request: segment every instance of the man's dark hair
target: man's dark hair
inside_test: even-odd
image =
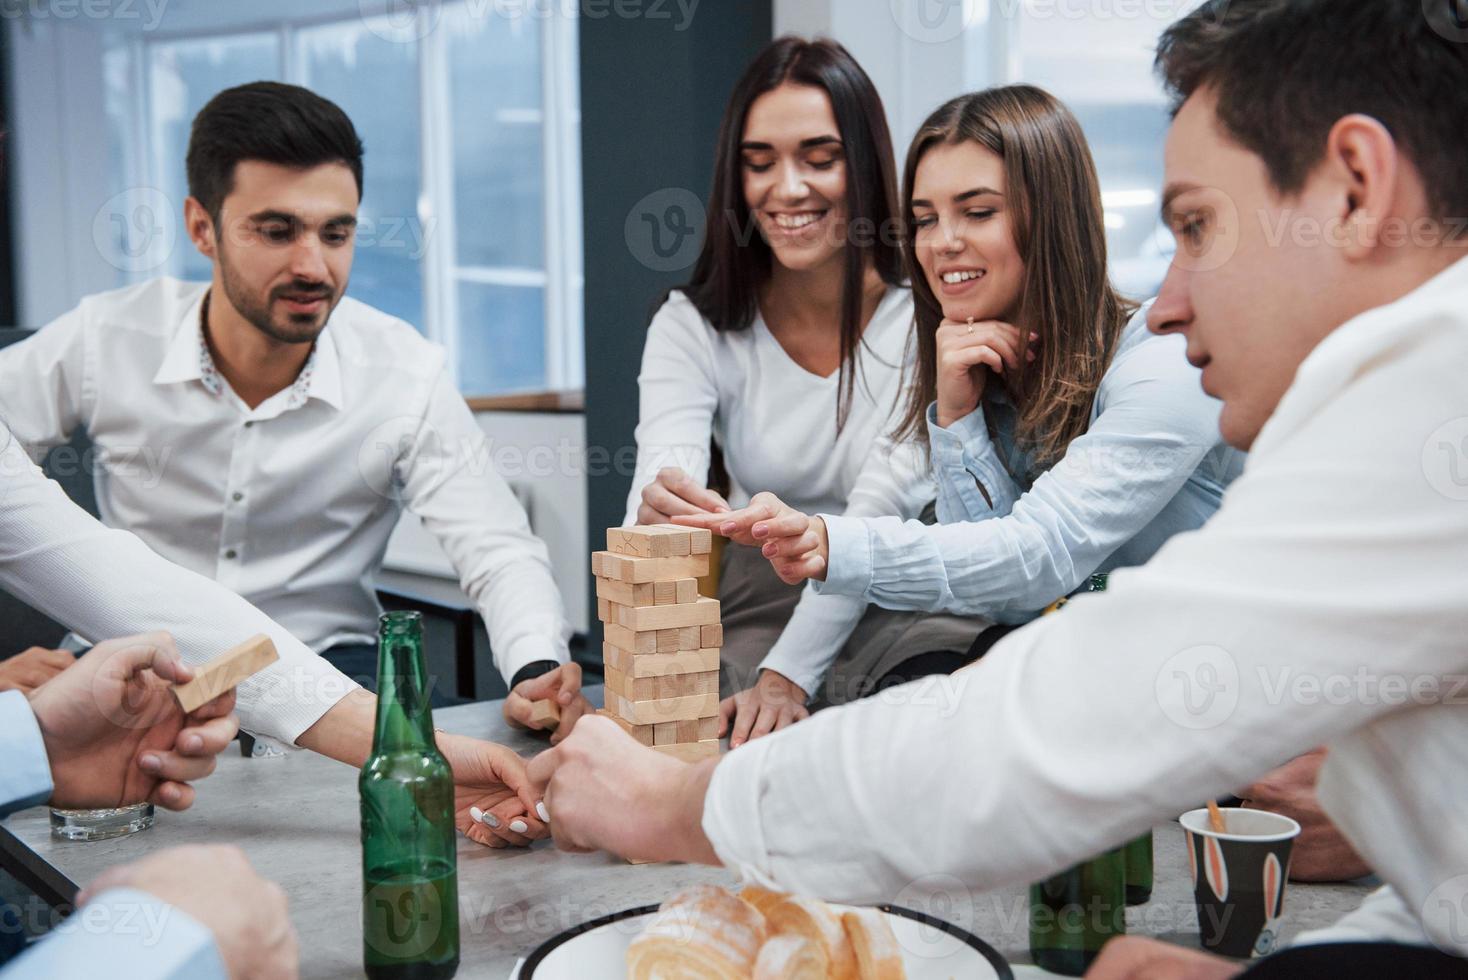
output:
[[[1217,118],[1230,138],[1262,159],[1278,192],[1296,193],[1323,156],[1329,129],[1343,116],[1360,112],[1381,122],[1422,177],[1429,207],[1439,219],[1468,215],[1468,28],[1463,0],[1211,0],[1167,29],[1159,42],[1155,66],[1174,99],[1173,113],[1196,91],[1207,86],[1217,94]]]
[[[223,200],[232,191],[236,164],[251,159],[301,169],[341,162],[352,170],[360,200],[363,181],[363,146],[351,121],[337,105],[300,86],[260,81],[222,90],[207,103],[193,121],[186,163],[189,191],[217,223]]]

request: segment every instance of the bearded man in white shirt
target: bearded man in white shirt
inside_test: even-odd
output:
[[[928,875],[952,875],[978,890],[1033,882],[1098,853],[1323,743],[1330,750],[1319,777],[1319,800],[1347,838],[1388,884],[1337,925],[1247,969],[1252,977],[1462,977],[1468,952],[1468,708],[1468,388],[1462,378],[1468,347],[1468,13],[1457,0],[1210,0],[1163,34],[1157,63],[1176,103],[1165,152],[1164,214],[1180,250],[1149,316],[1152,330],[1185,334],[1205,391],[1223,400],[1220,431],[1251,458],[1215,516],[1200,530],[1176,536],[1145,566],[1113,573],[1108,588],[1010,635],[955,681],[928,679],[846,706],[692,768],[640,747],[606,719],[587,718],[567,741],[531,761],[561,846],[725,864],[762,883],[838,901],[881,902]],[[1246,966],[1152,940],[1125,936],[1105,948],[1088,977],[1210,980],[1241,974]],[[765,517],[752,529],[797,568],[842,561],[824,542],[820,518]],[[902,570],[876,567],[871,576],[885,583]],[[927,529],[941,550],[946,529]]]
[[[345,296],[352,265],[362,180],[362,145],[349,118],[334,104],[298,86],[259,81],[220,92],[195,117],[187,158],[190,195],[183,208],[188,236],[214,267],[209,284],[162,278],[87,299],[29,339],[0,352],[0,415],[35,458],[84,426],[98,450],[95,483],[103,523],[132,531],[165,558],[235,590],[352,678],[371,688],[375,677],[376,573],[403,507],[415,512],[443,545],[486,624],[496,665],[511,689],[504,716],[511,724],[532,728],[532,701],[556,698],[563,708],[551,738],[558,742],[589,706],[580,693],[580,667],[569,661],[567,624],[544,544],[532,534],[524,510],[489,463],[487,442],[454,386],[443,352],[404,322]]]

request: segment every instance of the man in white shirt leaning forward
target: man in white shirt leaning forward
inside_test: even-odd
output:
[[[544,544],[531,533],[525,511],[490,465],[486,440],[454,385],[443,351],[402,321],[346,296],[362,185],[362,144],[341,108],[301,87],[260,81],[219,92],[195,118],[186,162],[190,194],[183,208],[189,238],[214,267],[209,284],[161,278],[88,298],[27,340],[0,352],[0,414],[35,458],[83,425],[98,450],[95,483],[103,522],[134,532],[160,554],[239,593],[349,675],[370,686],[375,676],[376,573],[403,507],[418,515],[443,546],[487,625],[496,666],[513,689],[504,711],[509,722],[530,728],[530,702],[551,697],[563,702],[556,742],[588,707],[566,648],[570,633]]]

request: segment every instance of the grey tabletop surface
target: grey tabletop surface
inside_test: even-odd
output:
[[[258,872],[280,883],[290,897],[292,918],[300,938],[302,978],[361,977],[361,875],[356,770],[309,752],[294,752],[282,758],[246,759],[232,751],[221,757],[216,773],[200,785],[196,804],[183,815],[159,811],[154,828],[125,838],[87,844],[51,838],[46,807],[14,814],[6,824],[19,840],[75,882],[85,883],[107,868],[177,844],[230,842],[241,846]],[[558,932],[607,913],[658,902],[682,886],[695,882],[736,883],[728,870],[684,865],[631,865],[605,854],[577,855],[558,852],[548,840],[523,850],[491,850],[461,838],[458,847],[461,930],[461,977],[507,977],[521,958]],[[1015,965],[1017,977],[1048,976],[1027,963],[1027,895],[1022,887],[977,892],[939,874],[896,897],[900,903],[958,924],[990,943]],[[1155,829],[1156,886],[1151,903],[1128,910],[1129,932],[1159,936],[1196,948],[1198,932],[1181,828],[1171,821]],[[1285,903],[1284,937],[1328,924],[1360,903],[1369,886],[1354,882],[1342,885],[1291,885]],[[500,742],[528,755],[544,747],[544,740],[506,727],[499,702],[481,702],[435,712],[438,728]],[[586,691],[599,702],[600,688]]]

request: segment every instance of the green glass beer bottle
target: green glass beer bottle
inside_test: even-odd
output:
[[[1108,940],[1125,933],[1125,862],[1122,848],[1117,848],[1031,886],[1029,894],[1030,910],[1029,932],[1030,952],[1035,965],[1052,972],[1069,976],[1082,976]]]
[[[377,716],[371,753],[359,776],[364,888],[362,912],[365,973],[371,980],[437,980],[454,977],[460,963],[453,772],[435,744],[422,640],[421,614],[395,611],[380,618]]]
[[[1037,966],[1061,975],[1082,976],[1107,940],[1125,933],[1125,910],[1128,884],[1125,848],[1117,848],[1031,886],[1029,895],[1030,909],[1029,935],[1031,957]],[[1106,591],[1106,573],[1097,573],[1089,579],[1082,591]],[[1065,601],[1061,600],[1045,610],[1048,615],[1064,607]]]
[[[1153,886],[1153,833],[1149,831],[1125,845],[1124,849],[1126,869],[1126,905],[1142,905],[1150,900]],[[1103,592],[1107,590],[1108,573],[1096,573],[1091,576],[1087,584],[1086,592]]]

